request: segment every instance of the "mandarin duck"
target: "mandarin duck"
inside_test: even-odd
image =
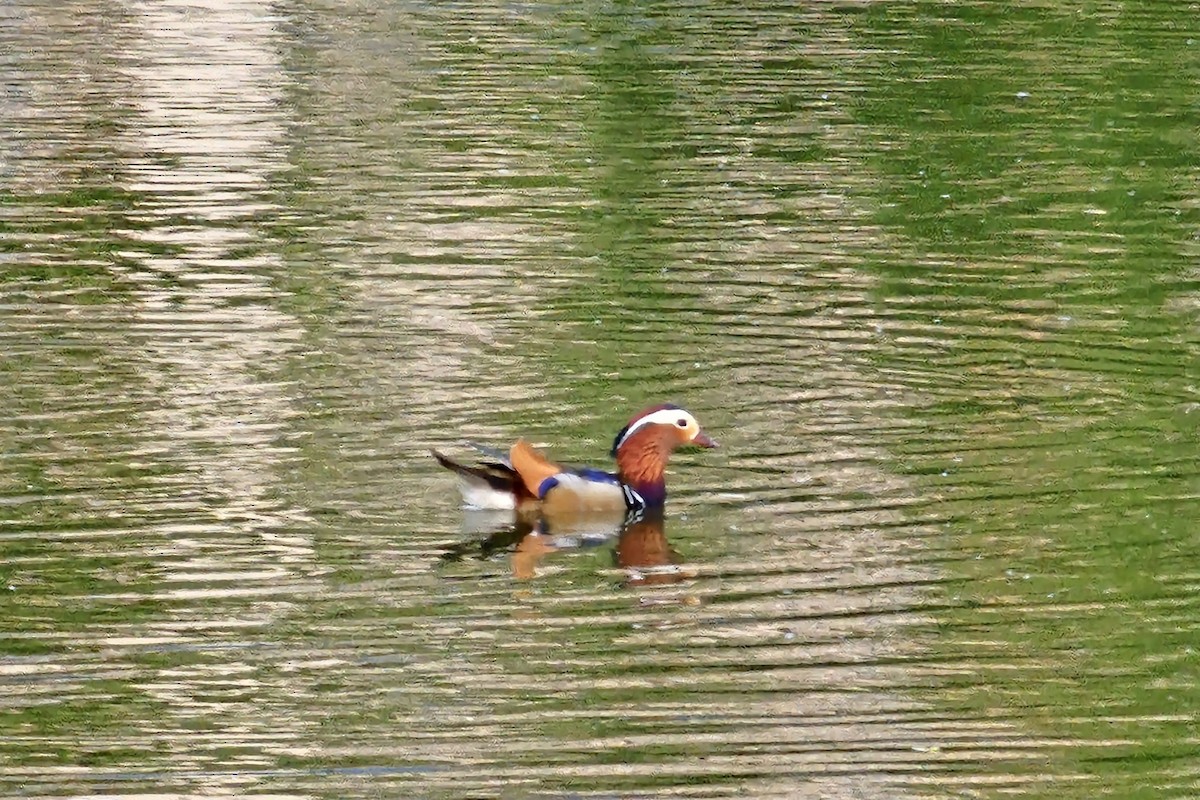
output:
[[[468,507],[527,510],[532,508],[546,517],[561,518],[662,508],[666,497],[665,471],[670,454],[681,446],[716,447],[717,443],[707,435],[689,412],[673,404],[661,404],[642,410],[615,437],[611,454],[616,459],[616,473],[591,468],[570,468],[553,462],[524,440],[518,440],[507,453],[476,447],[490,458],[475,464],[461,464],[434,450],[434,458],[458,475],[465,503]]]

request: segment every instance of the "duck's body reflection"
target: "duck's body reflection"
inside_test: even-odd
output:
[[[667,540],[662,509],[645,509],[620,515],[597,515],[548,518],[537,514],[509,513],[501,517],[472,515],[465,520],[465,531],[477,535],[488,532],[486,538],[453,545],[442,555],[445,560],[457,560],[472,555],[487,559],[509,551],[513,577],[524,581],[537,577],[539,565],[551,554],[590,547],[613,545],[614,565],[625,572],[625,584],[632,586],[673,584],[691,578],[692,574],[679,568],[681,560]]]

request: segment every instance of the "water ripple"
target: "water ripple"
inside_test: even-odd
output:
[[[1013,8],[1000,19],[978,2],[921,10],[885,4],[604,9],[401,5],[124,2],[114,9],[84,0],[64,9],[28,1],[0,11],[0,109],[0,343],[7,412],[0,421],[0,718],[0,786],[10,796],[80,795],[707,797],[1132,796],[1148,787],[1182,798],[1195,781],[1194,684],[1195,327],[1193,155],[1177,86],[1197,72],[1164,14]],[[669,399],[686,404],[722,442],[722,450],[674,457],[664,524],[537,535],[510,519],[468,517],[427,450],[529,437],[565,461],[606,465],[612,435],[636,408]]]

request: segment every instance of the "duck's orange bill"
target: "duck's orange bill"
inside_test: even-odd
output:
[[[718,447],[718,443],[704,432],[700,430],[692,439],[690,444],[705,448],[714,448]]]

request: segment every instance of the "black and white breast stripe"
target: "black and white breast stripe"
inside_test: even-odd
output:
[[[626,506],[630,509],[637,509],[644,508],[646,504],[645,500],[638,492],[628,485],[622,484],[621,488],[624,495]]]

